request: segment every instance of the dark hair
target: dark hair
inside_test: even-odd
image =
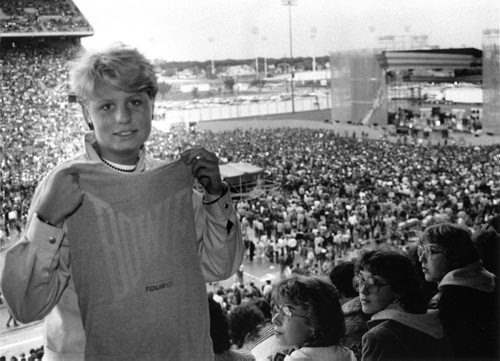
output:
[[[488,223],[490,227],[491,227],[498,233],[500,233],[500,215],[496,215],[490,219]]]
[[[250,302],[249,300],[248,304],[256,306],[262,312],[266,319],[267,320],[271,320],[272,316],[271,307],[270,303],[265,298],[261,297],[257,298],[253,298]]]
[[[313,336],[311,340],[306,341],[305,346],[314,347],[325,347],[338,344],[345,333],[345,322],[339,299],[339,295],[337,289],[330,283],[317,277],[298,275],[295,274],[281,281],[273,288],[272,298],[273,302],[278,303],[283,300],[297,306],[303,306],[307,311],[307,321],[313,330]]]
[[[357,296],[358,292],[354,289],[353,285],[354,269],[354,262],[346,262],[340,263],[333,268],[329,275],[330,280],[337,289],[342,296],[351,298]]]
[[[230,342],[228,322],[226,314],[223,310],[220,304],[211,298],[209,298],[208,301],[209,305],[210,323],[210,335],[212,340],[213,346],[213,350],[215,354],[220,354],[224,352],[229,349],[231,345]]]
[[[256,337],[261,327],[265,322],[265,317],[261,310],[254,305],[245,303],[246,304],[240,304],[233,308],[229,314],[229,324],[231,340],[238,348],[241,348],[244,344],[247,337]]]
[[[416,271],[409,257],[395,250],[389,249],[377,249],[368,251],[362,253],[356,267],[356,272],[365,270],[384,278],[389,284],[394,291],[400,295],[400,303],[402,308],[409,313],[425,313],[427,308]]]
[[[489,229],[481,230],[475,233],[472,238],[473,242],[479,253],[484,266],[488,271],[494,273],[498,278],[500,251],[499,253],[500,240],[500,236],[494,229],[490,228]]]
[[[428,243],[435,244],[441,247],[452,268],[453,269],[465,267],[467,265],[479,261],[480,259],[479,253],[473,243],[470,231],[465,227],[461,225],[444,222],[427,227],[422,236],[422,243]]]

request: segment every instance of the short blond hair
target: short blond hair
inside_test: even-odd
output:
[[[127,92],[135,92],[146,91],[150,98],[154,99],[158,90],[158,86],[156,77],[152,63],[142,54],[137,49],[121,44],[115,44],[101,51],[86,52],[73,62],[70,73],[70,84],[71,88],[79,102],[84,102],[94,94],[97,83],[101,82],[115,89]]]

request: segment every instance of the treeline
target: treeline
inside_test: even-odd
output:
[[[199,70],[199,71],[204,70],[207,74],[211,72],[211,60],[203,61],[174,61],[156,60],[155,64],[167,75],[172,75],[179,71],[186,69]],[[255,66],[255,58],[250,59],[234,59],[216,60],[214,65],[217,72],[231,66],[246,65],[253,67]],[[266,58],[260,57],[258,60],[259,69],[264,69],[265,62],[267,63],[267,67],[270,68],[274,67],[277,68],[284,64],[290,64],[290,58]],[[296,71],[307,71],[313,69],[313,61],[312,57],[294,57],[292,63],[293,66]],[[330,60],[329,56],[323,56],[319,57],[316,57],[316,65],[317,69],[324,68],[325,64]]]

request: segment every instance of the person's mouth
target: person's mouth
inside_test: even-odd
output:
[[[114,134],[120,137],[129,137],[135,134],[137,132],[134,130],[126,130],[128,131],[123,131],[117,132]]]

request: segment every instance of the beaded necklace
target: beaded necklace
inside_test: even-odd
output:
[[[135,171],[137,167],[137,164],[134,168],[130,169],[122,169],[111,164],[107,161],[99,154],[99,157],[103,162],[105,164],[111,168],[118,171],[127,173],[131,173]]]

